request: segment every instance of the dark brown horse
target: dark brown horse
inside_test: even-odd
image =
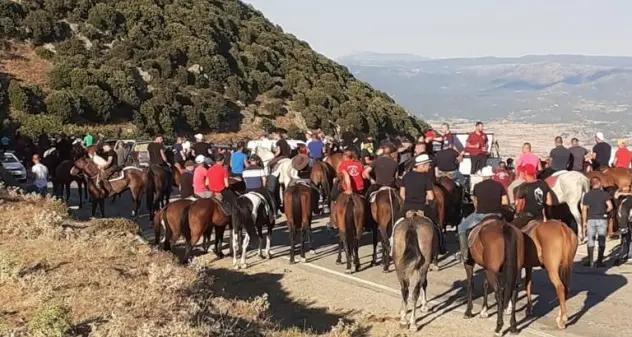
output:
[[[393,225],[400,210],[402,203],[399,194],[395,189],[388,187],[384,187],[377,191],[374,196],[374,200],[370,200],[371,215],[376,224],[377,228],[373,232],[373,237],[374,251],[376,251],[378,230],[380,235],[382,250],[382,258],[383,272],[388,272],[390,261],[390,239]]]
[[[86,178],[83,174],[75,175],[71,174],[71,170],[75,163],[71,160],[67,160],[62,162],[56,167],[56,171],[54,177],[53,187],[55,195],[63,199],[68,203],[70,196],[71,182],[76,182],[79,198],[79,208],[81,208],[83,204],[83,197],[88,198],[88,185]],[[65,199],[64,196],[64,191],[65,193]]]
[[[153,218],[155,212],[169,202],[170,197],[171,185],[167,180],[167,172],[165,168],[157,165],[151,165],[145,169],[144,174],[146,202],[150,218]],[[175,167],[173,170],[176,171]]]
[[[290,243],[290,264],[295,263],[295,237],[299,234],[301,262],[305,262],[305,242],[307,239],[308,248],[313,252],[311,242],[312,201],[312,188],[302,183],[297,183],[288,187],[284,192],[284,212],[286,216]]]
[[[316,161],[311,169],[310,178],[314,185],[318,188],[321,195],[326,206],[331,204],[331,191],[334,178],[335,175],[333,167],[327,163],[322,161]]]
[[[195,201],[188,207],[183,210],[183,220],[181,229],[186,241],[186,250],[183,259],[183,264],[190,260],[194,246],[199,242],[200,238],[204,238],[204,243],[203,248],[207,253],[210,247],[210,237],[215,229],[215,242],[214,253],[220,258],[224,257],[222,246],[225,228],[230,224],[230,214],[232,213],[236,197],[231,191],[225,191],[223,194],[225,202],[223,203],[214,198],[202,198]],[[231,251],[238,248],[231,246]]]
[[[532,271],[533,267],[543,267],[546,271],[550,280],[554,287],[560,304],[560,310],[556,319],[558,329],[564,329],[568,320],[567,313],[566,299],[569,293],[573,262],[578,246],[577,236],[571,228],[562,222],[557,220],[542,221],[534,220],[520,228],[525,234],[525,251],[524,266],[526,270],[525,283],[527,298],[526,315],[532,315],[531,287]],[[516,218],[513,223],[520,226],[520,218]]]
[[[337,199],[331,214],[333,222],[337,226],[339,237],[338,256],[336,262],[338,264],[342,264],[341,254],[344,247],[346,258],[346,266],[345,273],[349,274],[352,272],[351,267],[351,261],[353,260],[355,272],[359,272],[360,264],[358,250],[365,223],[365,201],[358,193],[342,193]]]
[[[133,218],[137,218],[140,205],[140,199],[145,183],[143,170],[133,167],[128,167],[119,172],[114,173],[112,177],[109,178],[112,191],[108,191],[100,185],[97,181],[100,177],[101,172],[93,161],[87,158],[80,158],[75,161],[70,173],[75,175],[81,172],[87,176],[89,193],[92,199],[92,216],[95,216],[97,204],[98,205],[102,216],[105,217],[104,210],[104,201],[109,195],[118,194],[126,190],[130,191],[134,207],[131,214]]]
[[[445,210],[446,210],[443,228],[444,234],[448,226],[456,226],[460,223],[462,216],[462,188],[457,185],[453,179],[447,176],[437,177],[437,183],[443,187],[445,194]]]
[[[153,226],[155,238],[155,244],[157,245],[163,244],[163,249],[166,251],[172,250],[172,248],[180,237],[182,233],[182,227],[184,210],[192,204],[194,200],[186,199],[180,199],[169,204],[155,214],[153,221]]]
[[[480,314],[484,319],[488,317],[487,309],[488,305],[487,300],[490,284],[496,294],[497,308],[497,322],[494,334],[500,336],[503,325],[503,308],[510,308],[511,312],[510,327],[510,332],[514,334],[518,332],[516,325],[515,310],[521,271],[524,263],[524,242],[523,233],[514,226],[495,216],[486,218],[476,227],[471,231],[468,258],[464,263],[467,276],[468,301],[464,318],[472,318],[473,271],[475,263],[485,268],[483,307]]]

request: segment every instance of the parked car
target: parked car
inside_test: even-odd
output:
[[[149,167],[149,154],[147,150],[148,146],[153,141],[144,141],[126,140],[122,140],[125,144],[130,146],[129,155],[127,161],[130,165],[140,167],[142,168]],[[165,144],[165,151],[172,151],[172,145]]]
[[[16,180],[21,183],[26,182],[27,178],[27,172],[24,166],[13,153],[9,152],[5,152],[2,158],[2,165],[4,169],[11,173]]]

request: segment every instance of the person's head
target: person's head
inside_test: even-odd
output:
[[[200,154],[195,157],[195,163],[199,165],[201,165],[205,164],[206,160],[206,158],[205,156]]]
[[[442,133],[445,134],[450,132],[450,127],[448,123],[443,123],[441,126]]]
[[[260,139],[263,140],[268,139],[268,133],[264,131],[260,134]]]
[[[424,142],[419,142],[415,144],[415,148],[414,150],[415,154],[421,154],[426,152],[426,143]]]
[[[203,140],[203,135],[199,133],[195,135],[194,136],[194,137],[197,143],[198,142],[202,142]]]
[[[355,152],[349,149],[347,149],[343,152],[343,156],[344,160],[355,160]]]
[[[603,132],[597,132],[594,138],[596,143],[599,143],[604,141],[605,140],[605,136],[604,136]]]
[[[155,142],[158,143],[163,143],[163,136],[159,134],[160,135],[156,135],[155,138]]]
[[[224,164],[225,157],[224,154],[220,153],[219,153],[215,155],[215,160],[216,164]]]
[[[555,146],[562,146],[563,144],[563,140],[561,136],[556,136],[554,142],[555,142]]]
[[[39,154],[35,154],[32,156],[32,160],[34,164],[39,164],[40,162],[40,158]]]
[[[522,168],[526,178],[532,180],[536,178],[537,170],[538,169],[534,166],[530,164],[527,164],[522,167]]]
[[[177,144],[178,143],[182,143],[184,140],[182,136],[178,136],[176,139]]]
[[[485,167],[478,171],[478,175],[484,180],[490,179],[495,175],[491,166],[485,166]]]
[[[597,177],[592,177],[590,181],[592,189],[600,189],[602,185],[601,184],[601,180]]]
[[[245,147],[245,143],[243,141],[239,141],[241,142],[238,142],[236,147],[237,151],[243,151],[244,147]]]
[[[389,144],[381,146],[382,151],[382,155],[388,156],[389,155],[393,152],[392,146],[389,145],[391,144]]]
[[[578,146],[579,144],[579,140],[576,138],[572,138],[571,141],[571,145],[574,146]]]
[[[483,122],[480,121],[475,124],[475,131],[478,132],[483,132],[484,130],[484,126]]]
[[[500,161],[502,162],[499,162],[498,167],[500,169],[506,169],[506,163],[504,161]]]
[[[527,142],[525,142],[522,147],[522,153],[530,153],[531,151],[531,144]]]
[[[428,172],[430,169],[432,161],[427,154],[421,154],[415,157],[415,163],[414,170],[418,172]]]
[[[103,146],[103,150],[106,152],[111,150],[112,149],[110,144],[109,143],[105,143]]]
[[[619,139],[617,143],[618,147],[621,148],[625,148],[626,146],[626,140],[624,139]]]
[[[262,163],[260,157],[255,154],[252,154],[248,159],[248,164],[251,166],[262,166]]]
[[[187,160],[185,163],[185,168],[190,171],[194,170],[196,163],[195,162],[191,160]]]

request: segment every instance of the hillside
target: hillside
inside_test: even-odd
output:
[[[411,58],[403,61],[399,55],[390,57],[386,54],[379,57],[364,58],[354,55],[340,59],[357,77],[388,93],[413,113],[435,119],[450,117],[489,120],[507,120],[530,123],[560,123],[580,121],[588,125],[604,124],[615,133],[629,134],[621,122],[632,116],[632,57],[620,57],[569,55],[555,55],[527,56],[519,58],[476,58],[416,60]]]
[[[100,1],[70,0],[12,1],[0,0],[0,10],[8,15],[0,19],[0,29],[3,33],[0,81],[2,86],[0,104],[14,112],[46,116],[52,127],[27,115],[16,113],[18,123],[35,125],[22,126],[29,133],[66,127],[70,123],[82,125],[132,123],[144,134],[202,131],[213,132],[238,132],[243,125],[259,125],[265,127],[290,120],[282,126],[294,132],[307,128],[321,128],[330,132],[335,124],[368,133],[415,134],[426,125],[410,116],[387,95],[354,78],[347,69],[311,50],[308,44],[284,32],[252,7],[235,0]],[[26,74],[23,60],[42,64],[49,59],[51,67],[39,67]]]

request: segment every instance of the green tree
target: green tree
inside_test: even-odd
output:
[[[10,107],[15,110],[27,112],[29,109],[29,98],[28,91],[24,88],[20,86],[16,80],[11,80],[8,89],[8,95]]]
[[[55,22],[53,17],[51,13],[47,11],[37,9],[39,10],[30,11],[24,20],[24,23],[29,30],[32,38],[34,42],[39,44],[45,42],[54,38],[55,34]]]
[[[117,12],[115,8],[104,3],[98,3],[88,11],[88,23],[99,29],[103,31],[108,31],[112,33],[115,33],[119,23],[121,19],[120,13]]]
[[[71,73],[74,68],[66,63],[56,63],[53,67],[48,73],[48,84],[52,89],[59,90],[69,87],[71,84]]]
[[[73,90],[80,91],[85,87],[91,85],[95,85],[97,82],[93,75],[89,73],[87,69],[81,68],[76,68],[71,70],[69,75],[70,79],[70,86]]]
[[[108,92],[95,85],[85,86],[81,92],[81,96],[86,117],[94,122],[98,122],[105,123],[109,121],[114,104],[114,101]]]
[[[60,91],[55,91],[51,93],[47,96],[45,101],[47,108],[48,113],[59,117],[63,123],[67,123],[71,122],[76,115],[79,114],[81,107],[80,100],[76,97],[70,92],[66,90]]]

